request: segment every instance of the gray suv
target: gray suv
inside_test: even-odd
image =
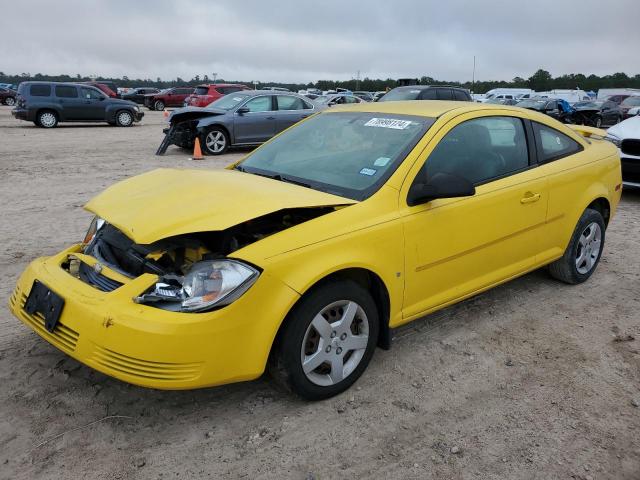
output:
[[[43,128],[53,128],[60,122],[106,122],[112,125],[127,127],[141,120],[144,114],[134,102],[108,97],[98,89],[92,86],[72,83],[46,82],[22,82],[19,86],[16,98],[16,106],[11,112],[16,119],[30,121]]]

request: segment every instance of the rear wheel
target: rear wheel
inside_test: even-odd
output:
[[[563,256],[549,266],[549,271],[554,278],[570,284],[578,284],[587,280],[593,273],[601,257],[605,239],[605,225],[601,212],[587,208],[580,218]]]
[[[349,388],[365,370],[374,352],[379,332],[379,318],[376,306],[369,292],[355,282],[345,280],[323,285],[313,290],[304,296],[287,318],[278,339],[270,360],[270,371],[276,380],[298,395],[310,400],[318,400],[331,397]]]
[[[4,102],[6,106],[11,106],[15,105],[15,98],[13,97],[7,97]]]
[[[206,153],[213,155],[219,155],[225,153],[229,147],[229,138],[226,132],[222,129],[218,127],[213,127],[204,134],[202,143]]]
[[[156,111],[160,111],[164,110],[165,106],[164,102],[160,100],[158,100],[154,102],[154,108]]]
[[[597,128],[601,128],[602,124],[602,119],[600,116],[596,116],[594,120],[594,126]]]
[[[132,113],[126,110],[121,110],[116,113],[116,125],[120,127],[128,127],[132,125],[134,120]]]
[[[52,128],[56,126],[58,122],[58,118],[56,113],[50,110],[45,110],[38,113],[37,118],[37,125],[44,128]]]

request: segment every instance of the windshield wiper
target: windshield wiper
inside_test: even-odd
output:
[[[268,176],[268,178],[271,178],[276,180],[301,186],[308,188],[312,188],[311,185],[294,179],[280,175],[281,174],[276,174],[272,176]]]

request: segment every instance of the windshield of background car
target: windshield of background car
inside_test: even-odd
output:
[[[246,172],[288,180],[294,183],[303,183],[314,189],[358,200],[366,198],[379,189],[434,122],[434,118],[383,113],[357,112],[335,112],[315,116],[280,135],[253,152],[236,167]]]
[[[627,107],[640,106],[640,96],[631,96],[622,101],[621,105]]]
[[[221,109],[226,110],[231,110],[247,99],[250,95],[234,94],[230,94],[225,96],[209,104],[207,108]]]
[[[379,101],[395,101],[412,100],[416,100],[422,91],[421,89],[408,87],[409,88],[395,89],[390,91],[383,96]]]
[[[578,102],[574,104],[574,108],[593,109],[599,109],[603,106],[603,102]]]
[[[541,110],[547,102],[546,100],[525,100],[520,102],[515,106],[526,108],[531,108]]]
[[[197,95],[207,95],[209,90],[209,88],[207,87],[196,87],[194,91],[194,94]]]

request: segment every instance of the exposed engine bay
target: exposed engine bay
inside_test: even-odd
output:
[[[98,263],[93,268],[82,261],[73,266],[67,265],[66,269],[73,275],[100,290],[108,292],[120,287],[122,283],[101,274],[101,268],[106,267],[126,277],[134,278],[146,273],[158,275],[159,279],[156,286],[135,299],[138,303],[151,304],[160,308],[176,311],[200,311],[209,310],[213,307],[225,305],[243,293],[259,276],[259,270],[242,262],[226,258],[233,252],[273,234],[334,211],[334,207],[284,209],[250,220],[222,231],[192,233],[168,238],[146,245],[137,244],[114,226],[104,221],[98,226],[84,250],[84,254],[96,259]]]

